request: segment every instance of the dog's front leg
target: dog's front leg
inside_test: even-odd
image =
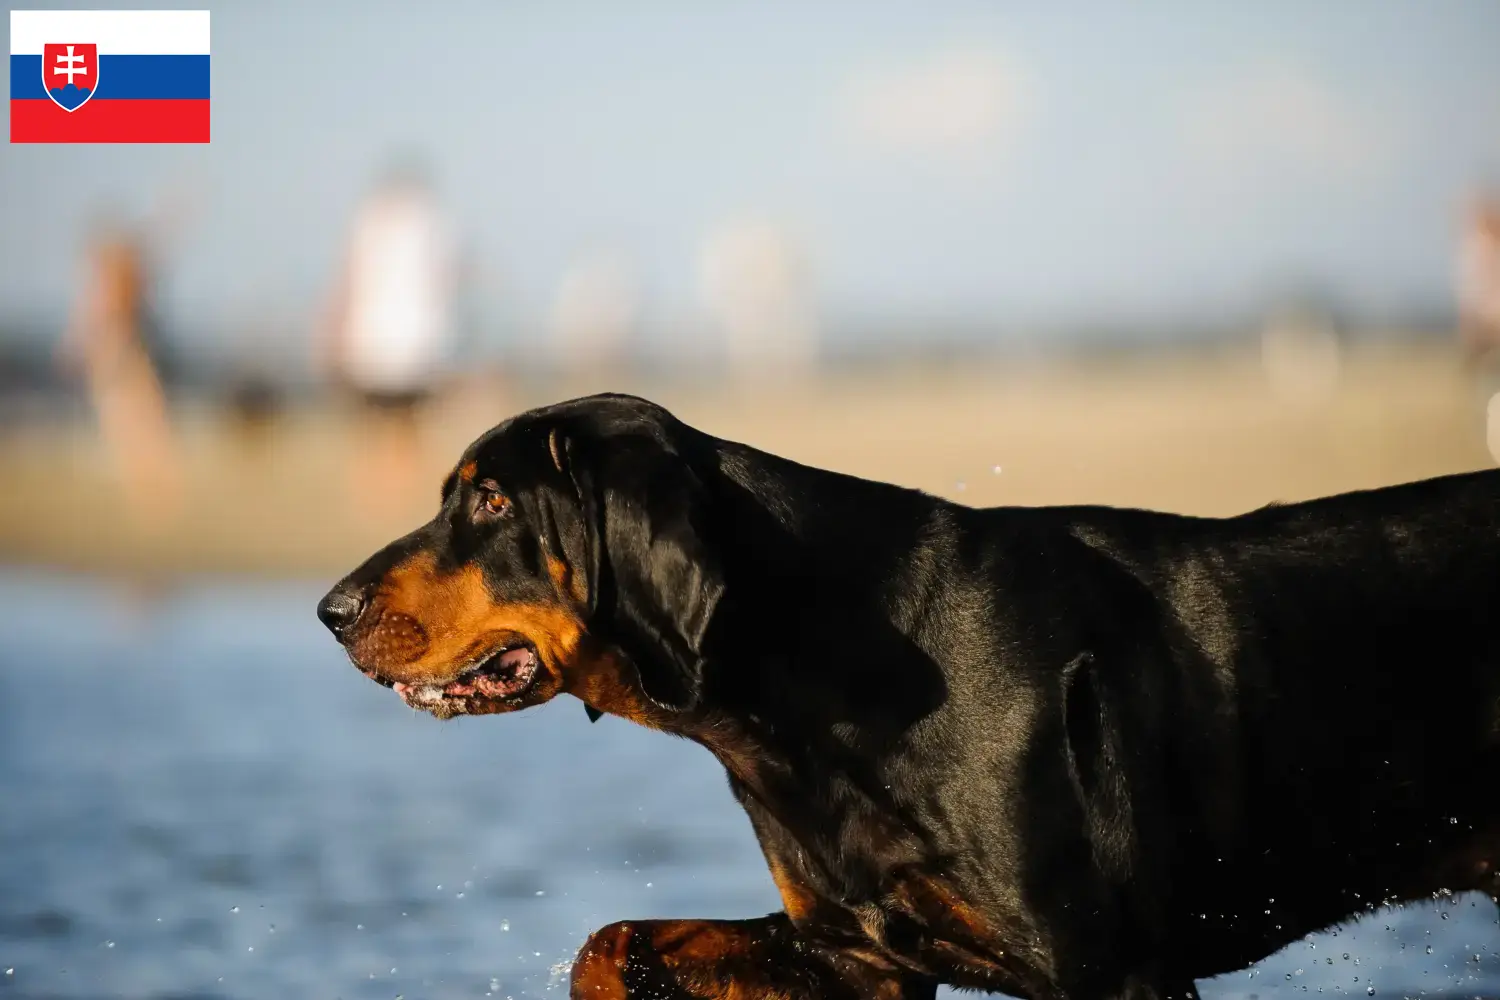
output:
[[[592,934],[572,966],[571,993],[572,1000],[757,1000],[933,1000],[936,982],[878,968],[854,956],[801,939],[786,914],[779,913],[760,918],[734,921],[682,920],[621,921]]]
[[[1189,980],[1168,984],[1131,976],[1120,988],[1100,995],[1100,1000],[1201,1000],[1193,980]]]

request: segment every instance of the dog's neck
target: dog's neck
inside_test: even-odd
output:
[[[742,445],[716,441],[710,461],[697,469],[713,496],[711,529],[726,578],[726,595],[708,632],[702,704],[680,711],[664,708],[643,695],[629,661],[616,657],[599,662],[573,693],[597,710],[695,741],[710,750],[734,777],[753,790],[783,774],[819,770],[845,757],[864,759],[900,738],[911,724],[942,702],[946,689],[937,663],[915,676],[911,668],[921,616],[921,601],[905,608],[877,603],[883,588],[870,582],[889,581],[911,597],[931,586],[921,566],[934,520],[953,516],[951,504],[912,490],[814,469]],[[866,510],[882,510],[879,540],[872,542]],[[822,498],[832,492],[854,508],[830,508]],[[838,491],[818,491],[824,478],[842,482]],[[886,695],[894,684],[907,694],[895,703]],[[902,663],[900,677],[889,674],[886,663]],[[744,645],[746,634],[763,637],[756,645]]]

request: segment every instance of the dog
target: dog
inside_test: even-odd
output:
[[[620,921],[590,936],[572,968],[571,995],[582,1000],[630,998],[931,999],[940,983],[1042,1000],[1196,998],[1195,981],[1248,966],[1302,937],[1378,908],[1473,889],[1500,897],[1500,473],[1476,472],[1209,519],[1101,506],[968,508],[921,492],[812,468],[694,430],[651,401],[603,394],[530,411],[504,422],[471,444],[445,482],[435,519],[377,553],[324,596],[317,611],[361,671],[436,718],[513,712],[568,693],[595,719],[608,714],[697,741],[719,760],[756,833],[785,908],[759,919]]]

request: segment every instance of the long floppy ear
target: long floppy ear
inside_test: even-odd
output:
[[[657,704],[675,711],[696,706],[703,686],[705,637],[725,588],[722,568],[707,539],[708,491],[687,460],[668,443],[649,433],[631,433],[599,440],[586,435],[566,441],[567,463],[591,527],[586,561],[591,571],[589,606],[595,629],[621,647],[634,663],[644,695]]]

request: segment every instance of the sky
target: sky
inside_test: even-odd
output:
[[[1500,185],[1500,4],[1485,2],[1297,2],[841,3],[416,3],[325,1],[220,3],[212,8],[213,142],[206,146],[22,146],[0,148],[0,328],[51,330],[66,312],[86,223],[107,206],[181,220],[165,258],[163,309],[175,331],[201,351],[225,350],[233,337],[303,338],[332,277],[352,207],[391,150],[418,149],[427,157],[468,253],[475,318],[494,338],[537,339],[570,264],[591,251],[624,254],[639,277],[645,322],[657,337],[692,336],[703,315],[700,251],[712,234],[739,219],[777,225],[804,257],[824,325],[855,339],[878,327],[915,339],[947,323],[1020,332],[1081,325],[1216,324],[1288,289],[1316,285],[1370,321],[1448,300],[1456,232],[1465,202],[1480,184]]]

